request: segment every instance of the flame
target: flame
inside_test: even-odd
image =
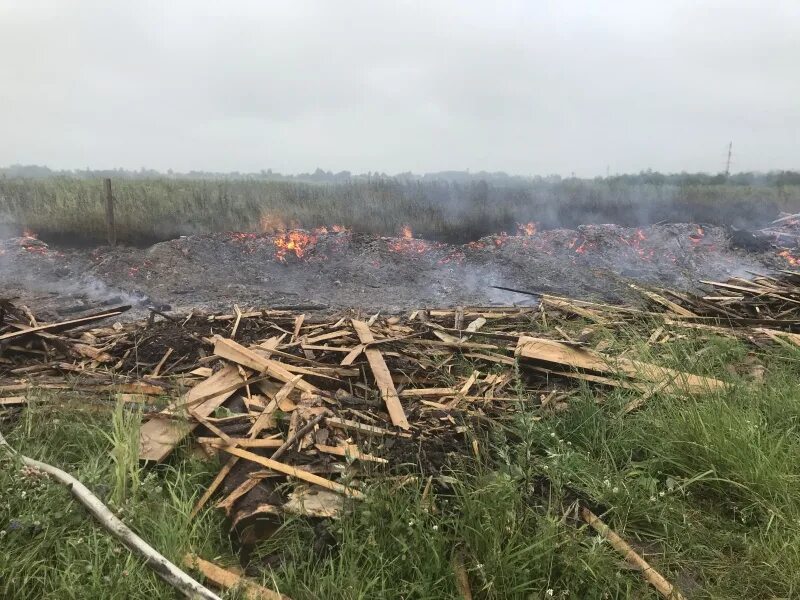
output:
[[[527,236],[534,236],[537,232],[537,223],[532,221],[524,224],[518,223],[517,228],[520,234]]]
[[[509,237],[507,233],[504,231],[498,235],[493,237],[493,241],[494,245],[498,248],[502,246],[507,242]]]
[[[345,233],[349,231],[345,226],[341,225],[336,225],[326,226],[322,225],[313,229],[313,235],[325,235],[331,233]]]
[[[22,238],[38,239],[38,234],[27,228],[25,228],[22,233]]]
[[[276,248],[275,258],[282,262],[286,262],[286,257],[288,253],[293,252],[297,258],[302,259],[305,255],[308,249],[316,244],[317,236],[301,230],[293,230],[278,235],[274,238],[273,242]]]
[[[789,265],[794,266],[800,266],[800,258],[794,256],[787,248],[777,253],[777,255],[783,258],[787,261]]]
[[[413,233],[409,225],[405,225],[401,228],[400,233],[402,238],[407,239],[412,239],[413,237]]]
[[[703,227],[697,226],[695,232],[689,235],[690,242],[695,245],[699,244],[703,239],[705,237],[705,233]]]

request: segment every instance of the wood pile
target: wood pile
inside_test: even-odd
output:
[[[479,431],[492,422],[507,418],[524,403],[535,403],[543,413],[567,409],[577,381],[632,390],[643,400],[660,391],[699,395],[725,388],[724,382],[611,354],[589,336],[570,334],[560,326],[575,316],[598,328],[617,328],[643,317],[660,319],[651,339],[688,327],[744,337],[761,343],[798,344],[800,277],[795,272],[778,276],[711,284],[717,291],[704,297],[632,286],[654,309],[599,304],[544,295],[538,307],[462,307],[445,310],[419,310],[407,315],[301,314],[276,310],[239,310],[227,315],[188,314],[181,317],[154,312],[145,322],[115,322],[126,306],[58,323],[41,323],[29,309],[0,300],[0,414],[12,415],[40,390],[79,391],[83,402],[127,402],[143,407],[139,458],[152,464],[166,461],[179,448],[218,458],[221,470],[197,503],[194,514],[212,505],[228,514],[233,528],[245,541],[259,535],[257,527],[288,514],[336,518],[350,502],[363,498],[366,485],[373,478],[446,478],[442,471],[451,456],[482,456]]]

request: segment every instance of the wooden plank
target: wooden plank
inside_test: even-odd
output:
[[[346,329],[335,331],[305,339],[305,344],[314,344],[320,342],[349,336],[352,332]]]
[[[199,415],[208,416],[235,392],[238,384],[243,384],[244,380],[235,366],[229,365],[189,390],[185,395],[162,412],[163,416],[156,415],[140,427],[140,460],[160,462],[166,458],[179,443],[192,431],[197,427],[197,423],[179,421],[168,416],[179,413],[185,404],[191,404],[195,399],[214,394],[218,390],[230,390],[213,396],[195,406],[194,411]]]
[[[607,324],[609,320],[602,316],[593,310],[579,306],[574,301],[547,295],[542,295],[541,302],[546,305],[566,313],[574,314],[599,324]]]
[[[389,461],[385,459],[361,452],[355,444],[350,444],[346,446],[331,446],[320,444],[315,444],[315,448],[319,451],[328,454],[350,458],[354,460],[359,460],[373,462],[383,464],[387,464]]]
[[[688,317],[696,317],[696,314],[658,294],[652,291],[640,287],[629,282],[628,286],[653,301],[678,315]]]
[[[405,389],[400,393],[400,397],[417,397],[440,396],[456,395],[459,391],[453,388],[412,388],[410,389]]]
[[[232,340],[217,337],[215,341],[214,351],[216,355],[261,373],[265,373],[286,384],[294,379],[294,375],[280,363],[264,357]],[[319,393],[320,389],[305,381],[301,380],[296,383],[296,387],[306,392]]]
[[[213,446],[217,448],[233,455],[256,463],[278,472],[331,490],[356,499],[364,499],[364,494],[360,491],[324,478],[304,470],[234,447],[226,446],[223,444],[214,444]]]
[[[183,561],[187,568],[195,569],[202,573],[205,579],[211,582],[214,586],[227,590],[241,590],[244,600],[290,600],[289,597],[264,587],[252,581],[220,567],[193,554],[187,554]]]
[[[699,376],[662,367],[648,363],[604,355],[587,349],[574,347],[558,342],[543,338],[521,337],[516,350],[516,356],[603,373],[625,375],[634,379],[649,381],[658,383],[666,379],[672,380],[668,389],[690,393],[704,393],[725,388],[724,382],[713,378]]]
[[[36,326],[18,330],[0,335],[0,342],[2,342],[44,332],[60,332],[92,323],[103,319],[122,314],[131,308],[132,306],[126,305],[100,313],[66,321]]]
[[[232,445],[238,446],[244,448],[278,448],[283,444],[283,440],[279,438],[256,439],[246,438],[230,438]],[[219,438],[215,437],[198,437],[196,442],[203,444],[215,444],[220,442]]]
[[[410,427],[392,379],[391,374],[379,349],[367,347],[364,351],[374,376],[378,388],[385,403],[391,419],[394,425],[406,430]],[[356,320],[351,321],[361,343],[366,345],[376,341],[366,322]]]
[[[326,422],[329,426],[349,431],[354,431],[368,435],[381,437],[384,436],[403,437],[410,438],[411,434],[392,431],[384,428],[364,424],[356,421],[334,417],[327,417]]]

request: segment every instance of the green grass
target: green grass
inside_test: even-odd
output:
[[[582,498],[670,580],[693,598],[792,598],[800,592],[800,359],[790,348],[760,350],[726,339],[681,338],[647,347],[647,326],[637,330],[598,332],[630,355],[723,378],[731,384],[727,391],[698,398],[661,393],[649,399],[641,410],[624,415],[623,408],[634,396],[631,391],[578,387],[565,412],[540,415],[529,401],[479,439],[484,458],[480,464],[467,457],[450,465],[451,473],[423,503],[424,481],[375,483],[367,498],[340,521],[314,525],[300,518],[289,520],[253,551],[247,571],[296,600],[318,598],[458,598],[452,558],[461,556],[476,598],[656,598],[657,594],[621,562],[610,546],[575,518],[575,499]],[[67,469],[119,509],[141,535],[176,561],[190,549],[223,565],[235,562],[222,519],[212,509],[190,522],[187,513],[216,468],[195,459],[184,448],[169,466],[143,473],[130,458],[137,420],[112,412],[90,412],[71,405],[55,410],[42,403],[28,410],[6,437],[19,450]],[[106,535],[58,485],[24,473],[5,457],[0,476],[0,596],[12,598],[173,598],[172,592]],[[753,364],[764,366],[764,381],[753,381]],[[584,325],[576,321],[564,326],[579,329]]]

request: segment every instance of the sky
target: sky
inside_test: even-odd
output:
[[[503,171],[524,175],[602,175],[651,169],[667,172],[724,170],[728,143],[733,142],[732,171],[800,169],[800,1],[550,1],[439,2],[367,1],[207,2],[199,0],[74,1],[0,0],[0,164],[44,164],[53,168],[140,168],[250,172],[265,169],[288,173],[324,170],[363,172]]]

